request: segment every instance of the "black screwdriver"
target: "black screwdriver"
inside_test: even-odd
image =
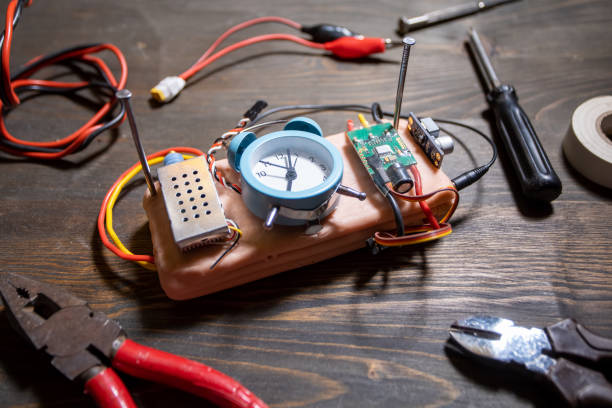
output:
[[[472,29],[468,32],[469,38],[469,45],[473,53],[480,72],[485,81],[486,87],[486,98],[495,116],[497,127],[507,153],[520,183],[524,196],[533,200],[551,202],[561,194],[562,187],[561,182],[554,170],[541,144],[529,119],[519,104],[515,89],[510,85],[501,83],[497,76],[485,51],[476,30]]]

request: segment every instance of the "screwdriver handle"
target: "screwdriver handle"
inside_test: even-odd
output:
[[[513,87],[509,85],[500,85],[487,94],[487,99],[494,113],[499,133],[519,181],[524,195],[530,199],[549,202],[557,198],[561,193],[562,187],[561,182],[554,170],[541,144],[529,119],[518,103],[518,98]]]

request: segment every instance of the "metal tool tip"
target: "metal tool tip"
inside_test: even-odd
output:
[[[118,90],[115,94],[118,99],[127,99],[132,97],[132,92],[127,89],[120,89],[122,90]]]
[[[414,38],[407,36],[405,37],[404,37],[402,41],[404,45],[411,46],[415,44],[416,42],[416,40]]]
[[[468,35],[473,38],[475,38],[473,37],[479,38],[479,35],[476,29],[472,27],[471,26],[468,30]]]

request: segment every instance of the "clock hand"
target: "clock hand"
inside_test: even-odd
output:
[[[281,168],[285,169],[289,169],[289,167],[285,166],[284,166],[277,164],[262,160],[260,160],[258,161],[264,164]]]

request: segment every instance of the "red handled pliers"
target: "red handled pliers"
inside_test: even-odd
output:
[[[51,364],[71,380],[83,381],[85,392],[93,397],[99,407],[122,408],[136,407],[127,389],[113,368],[134,376],[171,386],[207,399],[223,407],[248,408],[267,408],[266,404],[235,380],[205,365],[168,353],[141,345],[128,339],[119,324],[102,313],[93,311],[86,302],[57,287],[13,274],[7,274],[0,279],[0,293],[15,329],[26,337],[36,348],[49,356]]]

